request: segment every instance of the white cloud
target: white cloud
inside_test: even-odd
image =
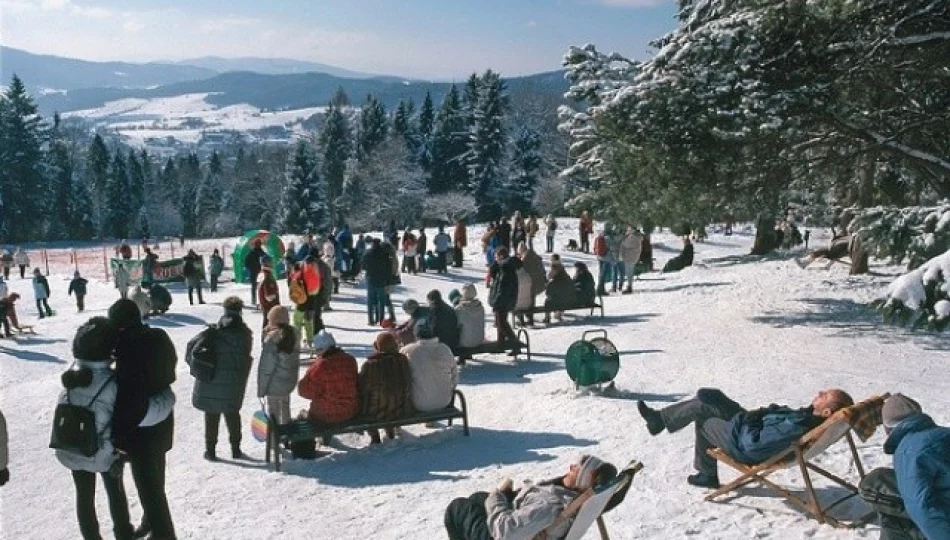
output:
[[[203,32],[219,32],[228,31],[237,28],[247,27],[255,23],[257,19],[242,17],[228,16],[224,18],[217,18],[204,21],[200,24],[199,29]]]

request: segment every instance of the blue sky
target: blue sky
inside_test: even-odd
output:
[[[429,78],[460,79],[472,72],[492,68],[508,76],[556,69],[568,45],[592,42],[602,49],[641,59],[648,55],[650,41],[674,28],[675,0],[663,0],[166,0],[0,0],[0,43],[34,52],[94,60],[121,60],[136,61],[173,60],[210,55],[230,57],[246,56],[291,58],[316,61],[360,71]]]

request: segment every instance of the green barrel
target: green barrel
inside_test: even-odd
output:
[[[566,352],[566,365],[569,377],[574,381],[577,386],[590,386],[610,382],[615,378],[619,370],[619,354],[613,343],[608,340],[606,331],[601,329],[583,332],[582,340],[572,343]],[[602,336],[587,340],[588,334],[602,334]]]

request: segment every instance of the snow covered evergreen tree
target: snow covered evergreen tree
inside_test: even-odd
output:
[[[132,220],[129,226],[130,233],[136,234],[140,233],[139,216],[144,205],[145,191],[145,173],[143,165],[135,151],[130,149],[126,160],[128,177],[128,204],[131,211],[130,216]]]
[[[48,153],[50,179],[52,195],[47,236],[50,240],[66,240],[71,238],[69,206],[73,190],[73,179],[75,166],[71,158],[66,142],[62,139],[59,116],[55,114]]]
[[[330,224],[329,208],[325,181],[321,178],[320,171],[311,143],[301,138],[296,145],[292,157],[288,160],[286,172],[286,181],[280,205],[279,225],[283,233],[296,233],[325,231]]]
[[[111,161],[106,189],[106,206],[104,220],[104,229],[109,236],[116,239],[125,239],[129,237],[129,228],[137,214],[130,206],[128,173],[126,163],[121,150],[117,150]]]
[[[102,137],[97,133],[90,144],[87,155],[85,169],[89,187],[92,191],[96,214],[104,221],[106,189],[108,181],[109,167],[111,159],[110,153]]]
[[[89,240],[95,237],[97,229],[97,224],[95,216],[95,208],[90,187],[84,175],[77,175],[71,185],[72,191],[67,211],[69,216],[70,238],[77,240]]]
[[[177,176],[179,183],[178,207],[182,225],[180,234],[190,237],[196,237],[198,226],[196,212],[196,203],[197,191],[202,179],[200,161],[197,155],[192,152],[178,161]]]
[[[198,226],[198,233],[203,236],[209,236],[214,234],[221,201],[223,168],[220,156],[215,150],[209,159],[208,166],[196,195],[195,208],[195,215]]]
[[[506,192],[505,185],[507,179],[504,168],[505,149],[507,141],[504,123],[507,100],[504,83],[498,73],[488,70],[481,78],[478,100],[473,112],[473,124],[470,129],[466,162],[470,176],[469,189],[479,203],[479,216],[484,219],[498,218],[504,209]]]
[[[507,193],[506,214],[516,211],[521,211],[524,215],[532,209],[532,204],[540,182],[543,162],[541,155],[541,138],[537,131],[528,126],[520,126],[511,144],[512,152],[509,168],[509,175],[506,187]]]
[[[414,152],[417,162],[426,174],[428,179],[431,174],[433,159],[432,140],[435,118],[435,112],[431,94],[427,92],[423,101],[416,124],[416,141]]]
[[[425,177],[421,169],[413,160],[404,143],[397,138],[390,138],[383,142],[371,156],[363,161],[351,160],[347,175],[344,203],[348,209],[347,221],[351,226],[359,228],[376,228],[392,220],[404,225],[416,224],[421,216],[427,193]]]
[[[0,231],[10,240],[15,242],[40,237],[47,210],[50,192],[43,149],[47,136],[47,128],[37,111],[36,104],[28,94],[22,81],[14,74],[10,85],[0,98],[0,174],[0,199],[3,205],[3,212],[0,216]]]
[[[464,157],[468,150],[468,130],[457,87],[452,84],[444,98],[435,120],[434,130],[431,139],[431,171],[429,175],[429,190],[433,195],[454,191],[464,191],[468,189],[468,171]]]
[[[319,137],[319,146],[321,154],[322,177],[327,187],[327,197],[329,201],[336,201],[342,192],[347,163],[352,154],[352,136],[348,119],[341,108],[336,106],[332,106],[328,109],[326,119]],[[336,210],[331,206],[331,218],[335,220]]]
[[[374,95],[368,95],[361,108],[359,126],[359,131],[357,139],[357,157],[361,160],[366,159],[386,138],[388,130],[388,120],[384,105]]]

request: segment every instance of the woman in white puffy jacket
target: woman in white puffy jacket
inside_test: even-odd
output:
[[[117,387],[112,366],[112,352],[118,337],[118,331],[106,317],[94,317],[80,327],[73,342],[73,352],[78,369],[71,369],[62,375],[63,390],[57,403],[82,406],[93,411],[99,440],[98,451],[90,457],[68,450],[56,449],[56,457],[71,472],[76,490],[76,511],[83,539],[101,539],[95,505],[96,473],[100,473],[108,499],[116,539],[130,539],[134,538],[122,476],[122,462],[111,440],[111,423],[116,399]],[[153,425],[168,417],[174,407],[175,395],[168,389],[150,398],[148,411],[140,426]]]
[[[483,304],[476,298],[477,294],[476,287],[470,283],[463,287],[461,300],[455,309],[460,329],[460,335],[459,346],[464,347],[474,347],[484,342],[485,336],[485,310]]]

